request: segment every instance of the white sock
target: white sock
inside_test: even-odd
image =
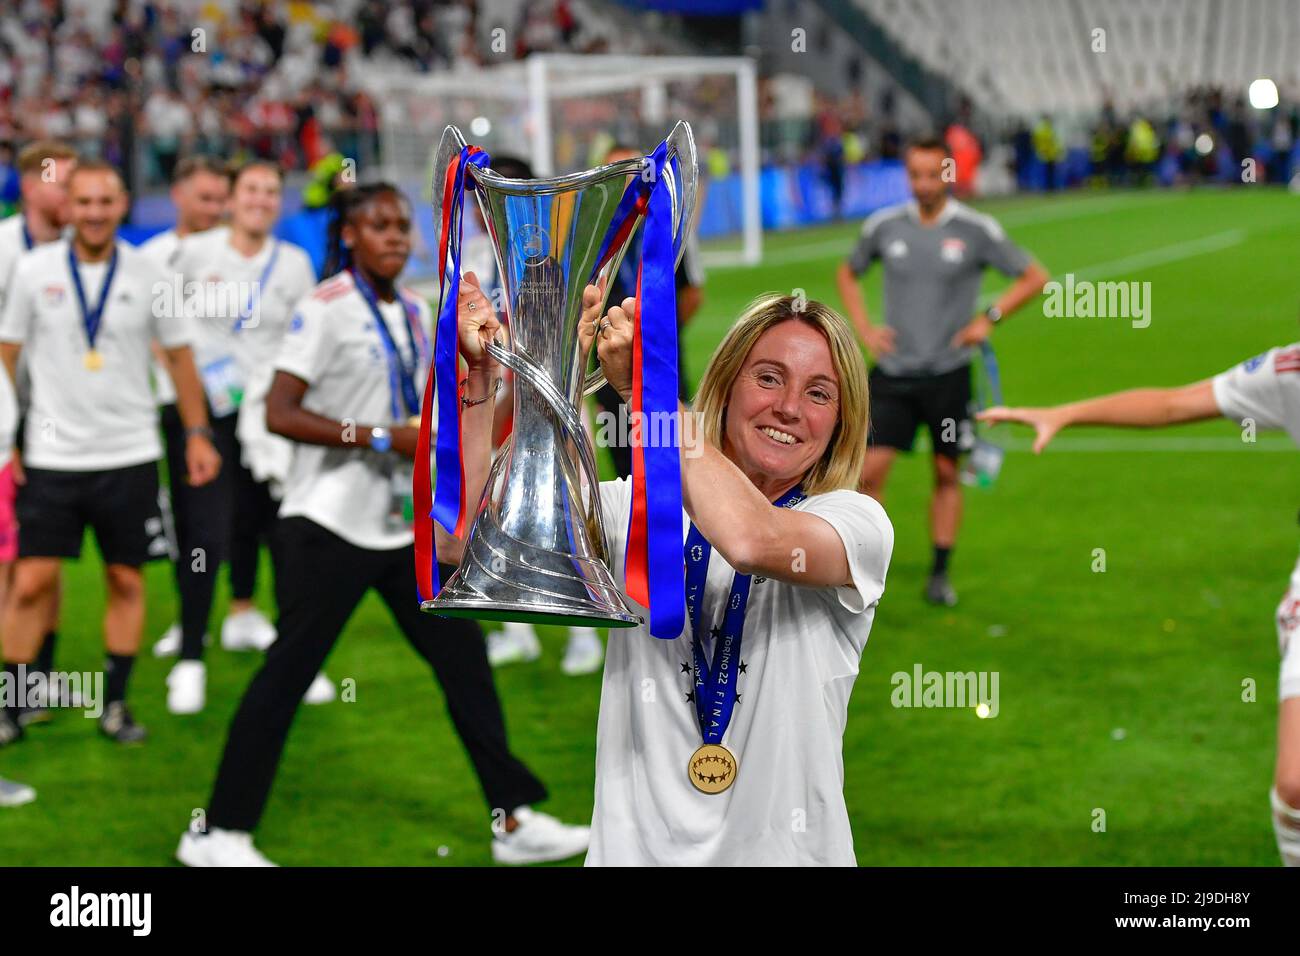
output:
[[[599,641],[599,635],[595,628],[588,626],[575,626],[571,628],[570,640],[579,639],[584,639]]]
[[[1285,867],[1300,867],[1300,810],[1287,805],[1274,788],[1269,791],[1273,814],[1273,824],[1279,851]]]

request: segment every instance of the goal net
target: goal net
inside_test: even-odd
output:
[[[599,166],[610,147],[617,144],[649,153],[681,119],[691,123],[698,149],[701,187],[697,227],[705,264],[759,263],[762,251],[756,65],[748,58],[535,54],[524,60],[467,72],[373,77],[369,84],[379,106],[383,175],[399,184],[413,201],[420,236],[407,275],[417,283],[436,274],[436,240],[429,203],[430,160],[446,125],[458,126],[468,141],[495,156],[509,155],[528,160],[538,178]]]

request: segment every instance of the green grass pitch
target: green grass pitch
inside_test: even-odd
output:
[[[1275,864],[1267,796],[1274,757],[1278,652],[1272,616],[1296,554],[1295,458],[1278,435],[1243,444],[1233,423],[1219,422],[1163,433],[1082,432],[1064,436],[1040,459],[1027,453],[1027,433],[1013,433],[1002,476],[993,489],[971,490],[952,572],[961,606],[937,611],[919,600],[929,554],[926,529],[929,463],[922,453],[899,460],[886,502],[897,536],[892,568],[854,693],[844,748],[846,794],[861,864],[1034,865]],[[1300,247],[1300,197],[1253,187],[1220,192],[1075,195],[981,203],[1054,273],[1151,283],[1152,322],[1142,330],[1123,319],[1044,318],[1036,305],[1014,316],[995,335],[1009,404],[1047,403],[1142,384],[1173,385],[1205,377],[1297,335],[1296,248]],[[474,865],[490,863],[488,813],[431,676],[372,596],[359,608],[327,666],[331,678],[356,680],[356,702],[300,710],[258,841],[281,864]],[[166,865],[191,815],[207,798],[228,722],[259,659],[213,649],[209,655],[209,707],[203,715],[179,719],[164,712],[166,663],[143,654],[135,673],[132,704],[153,735],[144,748],[121,751],[97,736],[93,723],[70,711],[0,754],[0,774],[36,785],[37,803],[0,813],[0,863],[23,865]],[[571,680],[558,673],[564,632],[543,629],[544,658],[497,672],[514,748],[544,778],[553,796],[543,808],[573,822],[590,818],[599,676]],[[697,376],[726,326],[757,292],[800,289],[838,305],[832,273],[858,228],[849,224],[769,237],[762,269],[712,269],[703,310],[686,335],[690,369]],[[998,672],[998,716],[981,720],[972,709],[895,709],[891,674],[924,670]],[[88,541],[87,558],[66,568],[60,667],[83,670],[100,667],[101,568]],[[146,646],[171,622],[176,607],[168,568],[151,566]],[[867,298],[878,315],[879,273],[872,273]],[[1097,548],[1105,550],[1106,572],[1092,571]],[[1256,683],[1255,701],[1242,701],[1245,681]],[[264,606],[270,610],[269,564],[263,577]],[[1006,281],[990,274],[989,293]]]

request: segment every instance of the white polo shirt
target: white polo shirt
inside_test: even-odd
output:
[[[394,423],[388,359],[371,312],[347,271],[322,282],[296,309],[274,366],[309,383],[302,407],[334,420],[354,423],[357,428]],[[364,447],[340,448],[295,443],[280,512],[281,517],[304,516],[358,547],[374,550],[387,550],[411,546],[415,537],[410,529],[393,530],[386,527],[392,491],[383,455]],[[410,361],[411,347],[406,310],[400,301],[380,304],[380,310],[404,361]],[[419,324],[431,342],[431,309],[423,299],[404,289],[401,294],[416,307]],[[409,484],[412,466],[404,457],[396,465]],[[416,390],[422,395],[428,368],[422,366],[417,373]]]
[[[832,524],[846,546],[854,587],[805,588],[770,579],[753,578],[742,639],[737,690],[740,696],[722,743],[738,758],[736,783],[720,794],[697,791],[687,777],[687,762],[702,740],[693,700],[691,623],[676,640],[660,640],[643,627],[610,630],[597,731],[595,803],[587,864],[628,866],[855,865],[853,841],[843,790],[842,744],[849,698],[884,585],[893,545],[893,527],[879,503],[854,491],[840,490],[806,498],[795,509],[816,514]],[[601,508],[616,580],[626,592],[624,561],[632,484],[627,479],[601,482]],[[701,621],[720,625],[735,572],[715,550],[710,558]],[[706,633],[702,647],[711,662],[714,638]],[[645,617],[649,612],[627,598],[630,607]],[[683,513],[683,539],[690,521]]]
[[[31,377],[32,395],[26,421],[25,460],[31,467],[70,471],[88,471],[121,468],[157,460],[162,452],[149,374],[152,341],[156,339],[166,348],[186,346],[192,342],[191,323],[182,315],[161,307],[160,291],[169,279],[151,258],[126,243],[117,242],[118,264],[95,344],[103,366],[93,371],[84,365],[89,346],[68,262],[69,241],[63,240],[38,247],[21,256],[14,270],[0,328],[0,341],[20,344]],[[78,265],[88,305],[95,304],[108,263]]]
[[[1215,399],[1220,412],[1240,425],[1244,419],[1252,419],[1258,428],[1284,430],[1296,444],[1300,444],[1300,342],[1274,349],[1250,359],[1216,376],[1212,382]]]

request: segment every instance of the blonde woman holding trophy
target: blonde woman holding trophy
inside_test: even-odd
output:
[[[647,625],[610,633],[597,734],[595,800],[588,865],[853,865],[856,859],[843,788],[842,742],[849,697],[884,585],[893,544],[893,529],[881,505],[856,491],[869,421],[866,373],[850,327],[836,312],[819,303],[771,293],[755,300],[723,338],[705,372],[691,413],[679,405],[687,624],[673,639],[652,636]],[[634,299],[627,299],[601,315],[602,290],[586,288],[580,333],[585,354],[595,347],[605,376],[625,399],[632,395]],[[465,282],[458,298],[459,349],[468,367],[468,392],[490,388],[500,372],[486,345],[501,335],[501,325],[476,284]],[[627,536],[633,497],[630,479],[601,482],[599,499],[613,574],[629,607],[645,621],[649,612],[627,591]],[[475,501],[484,488],[490,465],[490,414],[465,412],[462,421],[466,495]],[[440,533],[438,555],[442,561],[460,561],[464,541]]]

